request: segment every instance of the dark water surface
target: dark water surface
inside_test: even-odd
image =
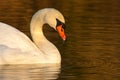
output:
[[[120,1],[118,0],[1,0],[0,3],[0,21],[11,25],[17,28],[23,32],[30,37],[29,29],[29,25],[31,17],[37,10],[47,7],[53,7],[57,9],[62,12],[65,17],[66,21],[66,33],[68,38],[64,45],[58,36],[58,35],[54,30],[50,28],[46,25],[46,27],[44,27],[44,31],[47,38],[55,44],[59,49],[61,53],[62,57],[62,62],[61,69],[58,65],[57,67],[52,65],[48,66],[34,65],[18,65],[12,66],[14,65],[8,66],[9,65],[1,66],[0,67],[0,80],[57,80],[110,80],[120,80]]]

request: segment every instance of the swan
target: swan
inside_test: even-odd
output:
[[[57,10],[53,8],[43,8],[45,9],[38,10],[33,16],[31,20],[30,26],[30,30],[32,38],[33,41],[30,40],[24,33],[9,25],[4,23],[0,22],[0,64],[27,64],[50,63],[61,63],[61,56],[58,50],[51,42],[47,40],[43,33],[42,29],[44,24],[48,24],[48,25],[56,30],[64,42],[66,39],[66,37],[64,29],[65,29],[65,20],[62,14]]]

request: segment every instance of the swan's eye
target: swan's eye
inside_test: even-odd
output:
[[[56,20],[57,22],[56,27],[60,25],[63,25],[61,26],[64,30],[65,28],[66,27],[64,23],[57,19]]]
[[[62,27],[65,31],[66,26],[63,22],[62,25]]]

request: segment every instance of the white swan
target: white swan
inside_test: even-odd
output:
[[[36,13],[33,15],[30,26],[31,35],[34,42],[34,43],[23,33],[16,29],[6,24],[0,22],[0,64],[27,64],[44,63],[60,63],[61,61],[61,57],[58,50],[53,44],[48,41],[44,35],[42,30],[42,26],[47,23],[48,24],[56,30],[57,30],[60,36],[64,41],[66,38],[64,31],[64,25],[65,21],[63,16],[58,10],[51,8],[46,8],[41,10],[40,10]]]

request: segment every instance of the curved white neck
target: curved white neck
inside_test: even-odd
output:
[[[61,57],[57,48],[51,43],[47,40],[43,33],[42,28],[45,23],[43,19],[44,19],[44,15],[46,15],[39,12],[37,13],[33,16],[33,17],[31,21],[30,29],[31,31],[31,35],[34,42],[36,44],[40,51],[42,51],[42,52],[45,56],[47,59],[48,60],[52,63],[54,62],[55,63],[59,63],[61,61]]]

